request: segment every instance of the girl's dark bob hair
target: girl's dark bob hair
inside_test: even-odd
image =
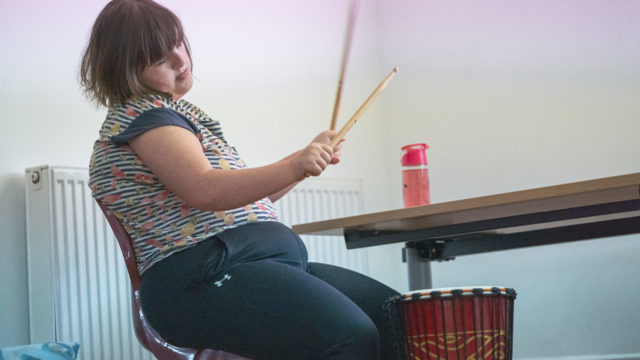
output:
[[[113,0],[107,4],[98,16],[93,26],[89,42],[82,58],[80,73],[80,82],[84,89],[85,94],[90,100],[107,107],[124,103],[127,99],[152,93],[171,96],[146,87],[142,82],[141,75],[145,67],[156,63],[165,58],[170,51],[183,43],[191,59],[189,44],[184,34],[182,25],[177,16],[165,7],[151,0]]]

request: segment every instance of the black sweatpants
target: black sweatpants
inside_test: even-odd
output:
[[[142,276],[141,301],[143,310],[151,325],[169,342],[178,346],[194,348],[212,348],[234,353],[254,359],[300,360],[313,359],[392,359],[392,335],[383,311],[383,303],[398,292],[377,281],[358,273],[331,265],[307,262],[307,252],[301,240],[291,229],[277,222],[252,223],[228,230],[193,247],[172,255],[149,268]]]

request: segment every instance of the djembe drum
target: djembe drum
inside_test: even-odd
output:
[[[512,289],[496,287],[470,287],[468,288],[447,288],[415,291],[399,295],[390,300],[387,305],[397,316],[392,317],[396,323],[394,327],[399,330],[397,353],[398,358],[417,360],[422,359],[499,360],[512,358],[513,331],[513,303],[517,293]]]

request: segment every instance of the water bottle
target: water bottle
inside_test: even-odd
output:
[[[425,152],[428,147],[425,143],[406,145],[400,149],[404,152],[401,158],[402,170],[403,198],[405,208],[430,204],[429,179],[428,174],[426,152]]]

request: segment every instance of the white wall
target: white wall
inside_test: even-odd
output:
[[[437,202],[640,171],[640,144],[636,139],[640,129],[640,28],[637,24],[640,1],[473,1],[362,0],[346,82],[340,123],[344,122],[390,69],[400,65],[400,71],[379,100],[349,134],[342,163],[326,172],[327,177],[364,178],[366,212],[401,207],[399,147],[412,142],[428,142],[433,202]],[[227,138],[238,147],[249,166],[272,162],[304,145],[328,125],[334,98],[348,3],[344,0],[211,2],[164,0],[182,18],[192,46],[197,80],[188,98],[222,121]],[[28,342],[23,168],[44,163],[86,167],[92,143],[105,112],[85,102],[76,82],[78,62],[93,20],[106,1],[50,1],[10,2],[0,2],[1,95],[0,172],[0,227],[3,236],[0,254],[0,347]],[[640,295],[639,240],[638,236],[461,257],[452,262],[433,265],[435,286],[494,284],[514,287],[520,294],[516,303],[516,354],[518,358],[595,354],[640,353],[636,340],[640,322],[634,299]],[[376,277],[400,290],[406,290],[406,274],[397,245],[373,249],[372,254],[380,264]]]
[[[389,127],[390,145],[387,158],[391,175],[400,171],[397,155],[402,145],[417,142],[427,142],[433,202],[440,202],[640,171],[640,24],[640,1],[439,1],[397,0],[379,2],[385,67],[399,65],[401,70],[392,91],[383,98],[385,118],[394,125]],[[595,359],[603,358],[601,354],[633,354],[640,359],[640,309],[637,298],[640,294],[640,236],[624,237],[461,257],[454,261],[433,264],[434,287],[492,284],[513,287],[520,293],[515,306],[515,356],[519,358],[595,355]],[[399,188],[392,183],[394,206],[401,206]]]

